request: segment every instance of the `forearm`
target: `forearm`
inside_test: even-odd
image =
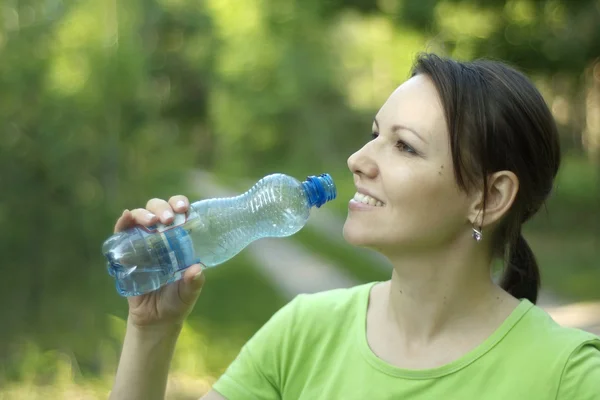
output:
[[[122,351],[113,389],[110,396],[110,400],[119,400],[123,399],[132,400],[141,399],[145,400],[164,399],[169,368],[178,336],[181,330],[180,326],[167,326],[154,329],[141,329],[128,322]]]

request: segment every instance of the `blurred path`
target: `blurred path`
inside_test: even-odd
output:
[[[246,249],[259,269],[283,295],[290,299],[301,293],[312,293],[331,289],[358,285],[359,282],[337,265],[305,249],[291,238],[277,238],[275,239],[262,239],[253,243]],[[548,291],[542,291],[539,298],[538,305],[549,313],[561,325],[579,328],[600,335],[600,301],[590,302],[567,303],[558,296]],[[321,233],[330,240],[343,243],[342,230],[343,220],[326,209],[314,209],[308,225]],[[200,195],[206,198],[230,196],[240,194],[217,183],[211,174],[200,170],[195,170],[191,174],[192,187],[197,188]],[[369,250],[353,248],[353,251],[363,252],[373,259],[373,265],[390,271],[391,267],[385,258],[378,254]]]
[[[553,318],[557,322],[562,325],[579,328],[593,333],[600,336],[600,301],[596,301],[594,302],[579,302],[567,304],[551,306],[546,306],[540,303],[540,306],[546,310]]]

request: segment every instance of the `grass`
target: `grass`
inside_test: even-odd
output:
[[[97,289],[101,294],[93,309],[84,310],[96,322],[80,324],[80,329],[73,329],[68,326],[49,326],[30,336],[19,336],[18,340],[12,339],[8,354],[0,368],[0,399],[105,399],[112,384],[125,330],[126,300],[114,295],[112,281],[106,279]],[[190,317],[178,342],[170,378],[170,399],[197,399],[234,359],[242,345],[276,310],[287,302],[256,269],[243,252],[232,260],[206,272],[206,283],[199,301]],[[58,307],[46,307],[47,312],[57,314],[45,316],[47,320],[58,320],[65,310]]]
[[[44,350],[33,341],[24,341],[18,344],[21,359],[19,363],[2,367],[18,368],[21,379],[17,381],[0,381],[0,400],[23,400],[70,399],[85,400],[106,399],[111,389],[117,354],[110,346],[106,346],[103,351],[107,370],[92,377],[82,375],[76,358],[69,351]],[[194,331],[188,323],[182,332],[173,360],[167,388],[167,398],[175,400],[194,400],[208,391],[215,379],[207,368],[203,353],[203,345],[206,341],[203,335]],[[125,329],[125,321],[116,317],[110,317],[112,329],[106,337],[121,339]]]

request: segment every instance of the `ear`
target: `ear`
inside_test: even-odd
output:
[[[519,181],[517,176],[511,171],[499,171],[489,176],[488,179],[487,197],[484,210],[483,192],[480,191],[473,202],[469,215],[469,219],[474,226],[485,228],[498,222],[510,209],[513,204],[519,189]]]

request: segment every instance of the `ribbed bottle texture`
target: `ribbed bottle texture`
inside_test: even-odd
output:
[[[195,263],[201,263],[207,267],[213,267],[229,260],[254,241],[266,237],[283,237],[292,235],[297,232],[306,224],[313,206],[318,207],[336,197],[336,188],[329,174],[309,177],[303,183],[285,174],[274,174],[261,179],[247,192],[237,197],[201,200],[192,204],[186,215],[178,215],[172,226],[135,227],[111,236],[103,245],[103,253],[108,260],[108,271],[116,280],[117,291],[124,296],[140,295],[155,290],[168,283],[180,279],[184,269]]]

